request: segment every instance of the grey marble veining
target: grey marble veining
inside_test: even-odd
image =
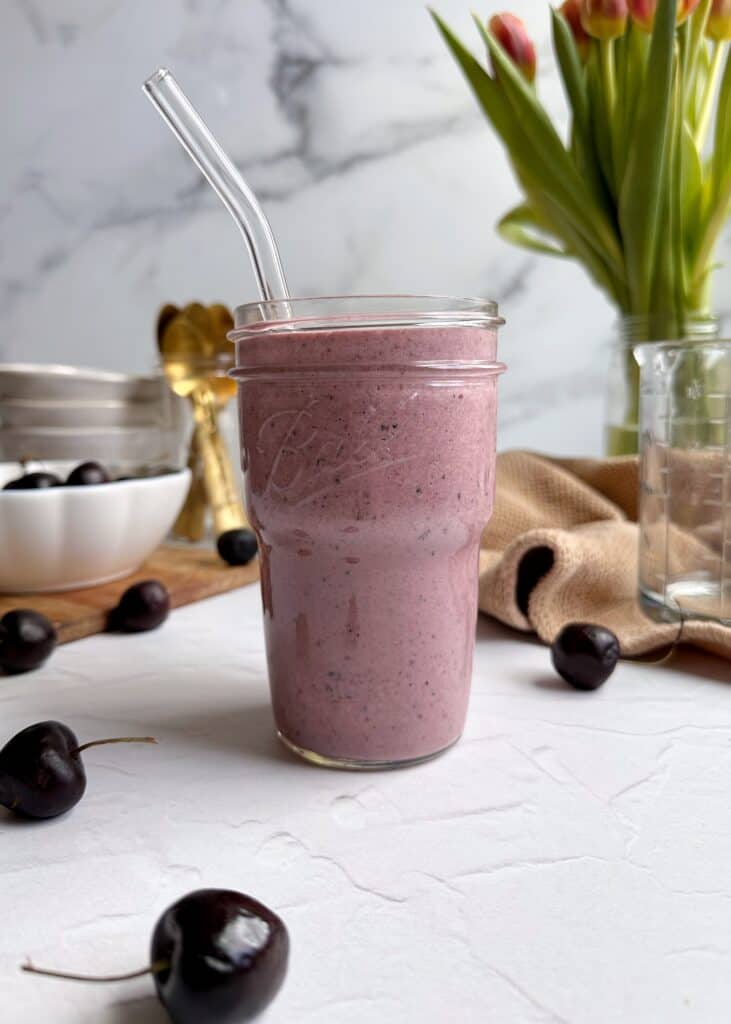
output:
[[[233,305],[254,297],[254,282],[239,238],[218,202],[144,99],[139,85],[158,64],[171,67],[263,199],[278,237],[291,286],[300,295],[346,292],[409,291],[491,295],[499,300],[508,319],[501,350],[511,368],[502,385],[502,444],[568,451],[601,449],[601,406],[606,344],[612,335],[613,311],[577,268],[514,250],[496,237],[493,225],[518,195],[500,146],[485,123],[419,0],[204,0],[7,0],[0,11],[0,83],[4,97],[0,180],[0,358],[75,362],[119,369],[147,370],[154,362],[153,320],[163,301],[220,300]],[[547,11],[534,0],[516,0],[509,6],[529,22],[539,45],[541,94],[554,114],[564,111],[560,86],[551,66]],[[443,0],[436,6],[465,37],[474,39],[468,2]],[[728,273],[718,286],[719,306],[730,306]]]

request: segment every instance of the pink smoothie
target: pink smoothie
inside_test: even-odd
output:
[[[446,748],[461,736],[467,711],[477,611],[479,539],[491,512],[494,485],[496,408],[495,331],[490,327],[362,327],[271,332],[261,329],[238,335],[241,432],[248,512],[259,539],[267,652],[274,713],[279,734],[293,746],[334,761],[393,763],[425,758]]]

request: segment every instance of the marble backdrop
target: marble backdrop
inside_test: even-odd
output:
[[[141,83],[159,64],[171,67],[265,202],[280,244],[292,290],[303,295],[342,292],[407,291],[489,295],[499,300],[507,319],[501,350],[511,369],[502,386],[501,443],[565,452],[600,452],[606,345],[612,333],[613,312],[578,268],[513,250],[497,238],[492,226],[518,195],[504,158],[420,0],[24,0],[5,0],[0,8],[0,73],[3,97],[0,219],[0,359],[49,360],[134,370],[148,369],[154,362],[153,320],[162,301],[219,300],[234,305],[256,296],[243,246],[228,217],[140,92]],[[537,0],[510,0],[509,7],[529,21],[537,39],[541,64],[538,86],[553,112],[564,110],[559,84],[551,68],[547,5]],[[436,6],[466,38],[473,38],[469,0],[436,0]],[[717,286],[720,308],[731,307],[728,271]]]

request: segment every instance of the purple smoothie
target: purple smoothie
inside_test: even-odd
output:
[[[282,738],[300,752],[324,761],[366,765],[404,763],[428,757],[452,745],[462,733],[468,704],[477,611],[479,540],[491,512],[494,484],[496,400],[496,329],[477,326],[341,326],[273,332],[264,328],[236,332],[243,462],[249,516],[260,541],[261,579],[270,683],[276,724]]]

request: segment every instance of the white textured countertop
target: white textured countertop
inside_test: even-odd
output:
[[[588,695],[571,692],[552,675],[547,650],[482,621],[479,632],[472,706],[465,740],[444,758],[406,772],[355,775],[323,771],[298,763],[277,746],[270,723],[257,589],[251,588],[177,611],[159,632],[137,637],[102,636],[60,648],[40,673],[0,680],[0,723],[6,736],[35,721],[54,717],[69,723],[82,741],[110,735],[154,733],[159,747],[100,747],[85,754],[89,785],[84,801],[66,818],[37,826],[0,815],[0,981],[3,1024],[163,1024],[149,978],[110,986],[78,985],[22,975],[17,966],[29,955],[40,965],[86,972],[120,972],[143,965],[153,924],[168,904],[198,886],[232,887],[250,893],[280,911],[291,931],[292,959],[286,986],[264,1019],[271,1024],[401,1024],[405,1022],[651,1022],[728,1022],[731,1004],[731,698],[728,663],[683,654],[672,668],[622,665],[602,691]]]

